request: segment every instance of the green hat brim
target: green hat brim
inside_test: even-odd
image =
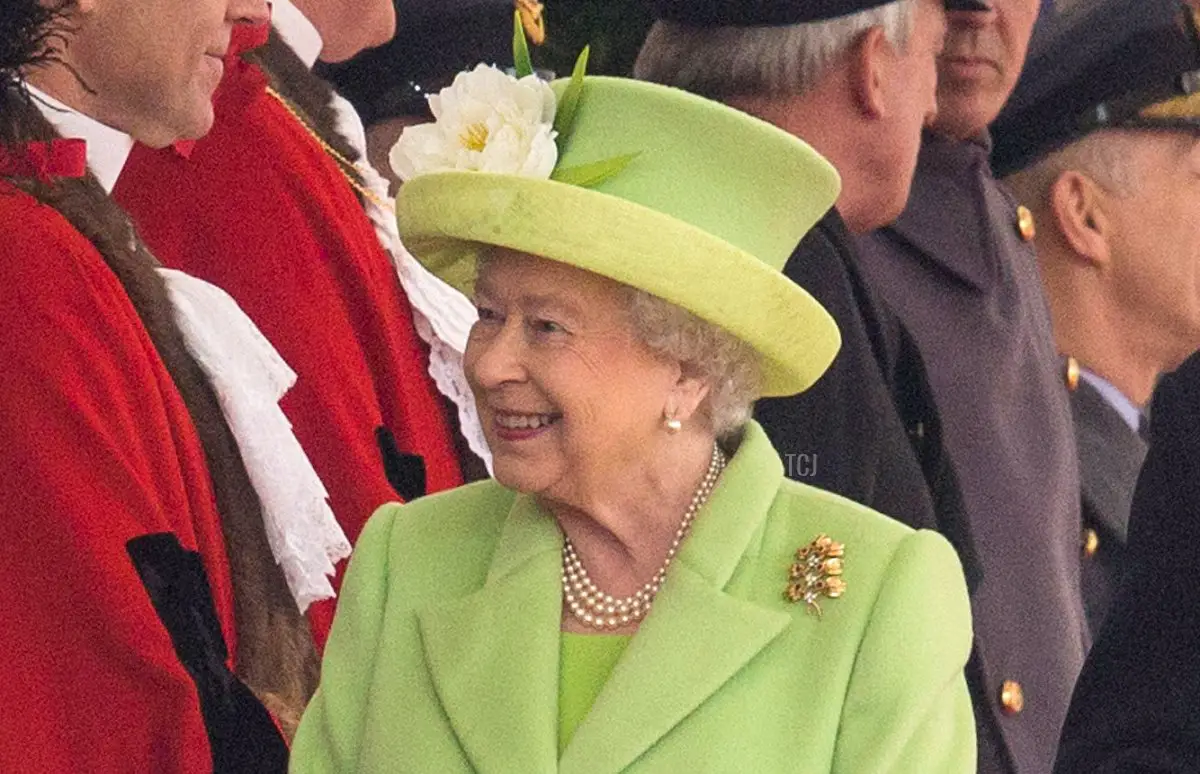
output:
[[[586,270],[640,289],[686,309],[751,345],[761,356],[764,397],[789,396],[806,390],[828,369],[841,344],[835,321],[813,297],[778,271],[747,252],[692,225],[626,199],[550,180],[468,171],[449,171],[420,175],[404,184],[397,201],[397,215],[406,248],[437,276],[465,294],[472,294],[478,257],[491,246],[501,246]]]

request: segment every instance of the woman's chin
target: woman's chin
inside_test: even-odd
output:
[[[550,485],[544,467],[539,467],[535,461],[526,459],[510,459],[504,454],[494,456],[493,463],[493,476],[496,481],[506,488],[525,494],[538,494]]]

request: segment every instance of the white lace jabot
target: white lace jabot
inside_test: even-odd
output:
[[[250,479],[260,499],[268,542],[301,612],[314,602],[336,596],[328,577],[335,574],[335,563],[349,556],[352,549],[327,503],[327,493],[277,402],[295,384],[296,374],[227,293],[211,284],[176,270],[158,269],[164,279],[177,322],[188,349],[209,378],[224,416],[234,435]]]

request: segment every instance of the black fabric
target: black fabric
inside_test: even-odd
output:
[[[802,240],[784,267],[785,275],[812,294],[833,316],[842,334],[842,347],[831,367],[811,389],[797,396],[759,400],[754,414],[781,455],[789,477],[857,501],[917,529],[933,529],[942,532],[958,551],[971,589],[980,579],[976,552],[958,492],[957,479],[942,446],[940,422],[919,352],[897,317],[863,281],[856,264],[856,252],[840,215],[833,209]]]
[[[1114,602],[1079,679],[1064,729],[1054,774],[1193,774],[1200,771],[1200,608],[1200,436],[1200,355],[1193,356],[1176,374],[1165,377],[1156,394],[1152,415],[1152,441],[1134,496],[1125,571]]]
[[[733,26],[738,27],[767,26],[780,26],[828,20],[876,8],[894,0],[650,0],[656,16],[661,19],[699,27]],[[982,0],[945,0],[946,10],[986,10],[990,4]]]
[[[1052,6],[1045,6],[1032,42],[1030,53],[1016,89],[992,127],[994,146],[992,162],[998,176],[1005,176],[1023,168],[1092,131],[1106,126],[1151,125],[1137,112],[1160,101],[1184,94],[1182,75],[1200,69],[1200,47],[1195,24],[1179,0],[1098,0],[1085,4],[1071,4],[1061,11]]]
[[[426,468],[423,458],[418,455],[401,452],[391,431],[383,426],[378,426],[375,432],[381,455],[386,477],[397,494],[407,503],[425,495],[427,490]]]
[[[430,120],[426,98],[449,84],[458,72],[468,70],[481,63],[506,67],[512,64],[513,0],[457,0],[433,3],[422,0],[396,0],[398,23],[397,34],[388,44],[366,52],[344,63],[332,65],[317,63],[316,72],[334,84],[340,94],[352,103],[367,126],[394,117],[417,116]]]
[[[183,549],[174,533],[160,533],[133,539],[126,544],[127,551],[159,617],[168,632],[179,660],[195,682],[212,752],[214,774],[269,774],[286,772],[288,753],[286,745],[270,714],[254,695],[227,667],[228,650],[221,631],[206,573],[199,554]]]

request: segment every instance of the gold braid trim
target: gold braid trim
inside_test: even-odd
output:
[[[385,202],[374,192],[360,182],[349,170],[353,170],[362,175],[361,171],[357,164],[351,161],[322,138],[310,125],[300,112],[298,108],[272,86],[266,88],[268,94],[282,105],[305,130],[314,141],[321,147],[324,152],[337,162],[339,171],[353,189],[365,198],[377,206],[386,211],[388,208]]]

